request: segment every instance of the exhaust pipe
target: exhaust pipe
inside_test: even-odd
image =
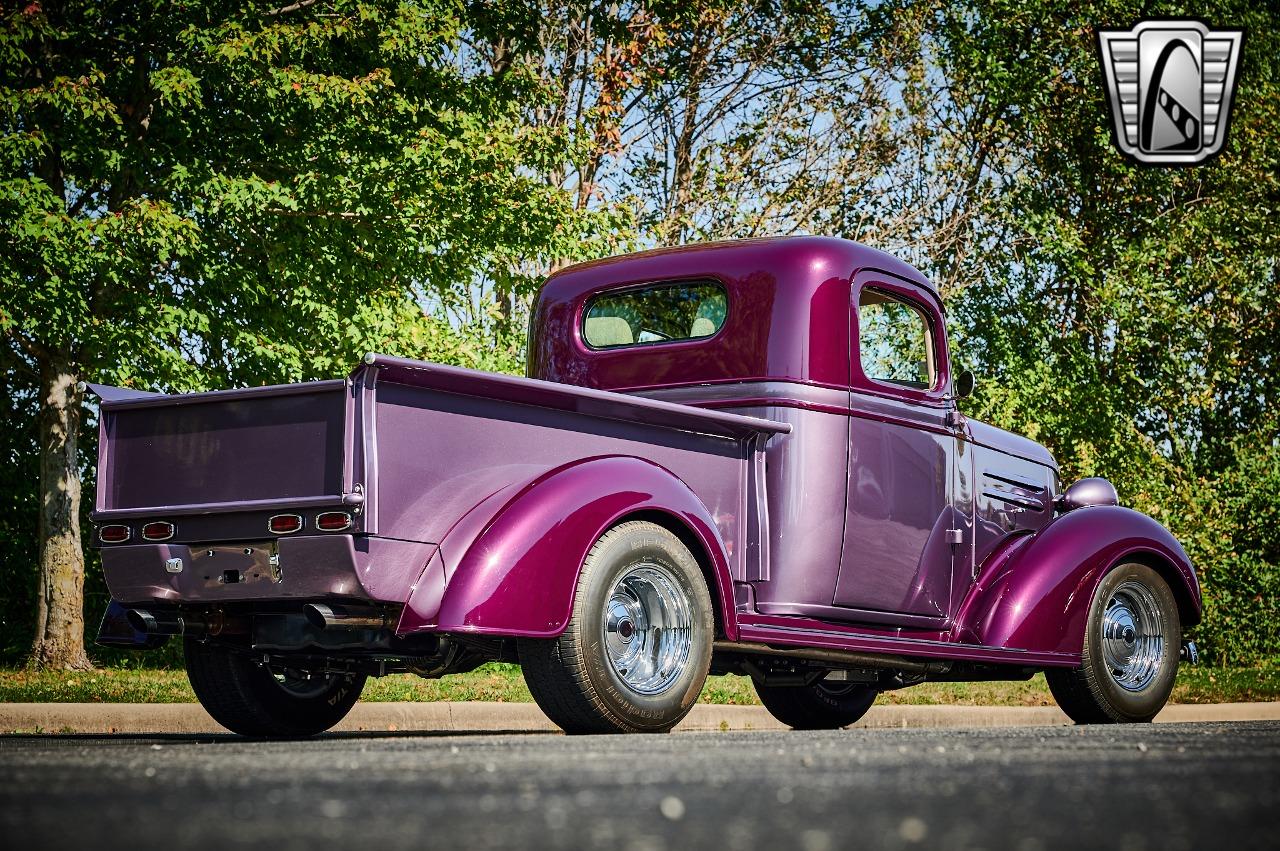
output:
[[[167,636],[185,636],[200,637],[210,632],[210,624],[208,619],[199,615],[184,615],[178,612],[166,611],[154,612],[141,609],[131,609],[126,614],[126,619],[135,630],[148,635]]]
[[[309,624],[318,629],[352,630],[361,629],[382,629],[393,627],[395,616],[382,609],[369,606],[350,606],[335,604],[310,603],[303,606],[303,612]]]

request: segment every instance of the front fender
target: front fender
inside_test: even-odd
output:
[[[1184,627],[1200,621],[1202,606],[1199,582],[1187,556],[1172,534],[1154,519],[1131,509],[1115,506],[1095,506],[1076,510],[1054,519],[1038,533],[1015,538],[990,557],[962,605],[956,621],[959,641],[994,647],[1071,654],[1079,658],[1091,599],[1108,570],[1126,561],[1140,561],[1158,570],[1177,598]]]
[[[425,601],[410,600],[398,630],[403,633],[421,630],[528,637],[558,637],[569,621],[580,567],[595,541],[621,518],[640,512],[661,513],[694,536],[710,563],[713,604],[719,607],[726,635],[732,641],[737,633],[730,573],[723,546],[710,513],[688,486],[670,471],[650,461],[628,456],[605,456],[584,460],[550,471],[515,492],[501,492],[480,505],[444,538],[439,549],[441,564],[429,567],[433,579],[418,585]],[[427,590],[433,583],[442,586],[438,596]],[[481,528],[482,514],[490,517]]]

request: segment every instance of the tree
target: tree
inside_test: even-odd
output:
[[[489,353],[419,307],[459,285],[524,258],[576,256],[587,225],[564,192],[532,176],[564,143],[562,134],[522,125],[519,106],[540,96],[536,79],[520,72],[480,74],[458,62],[458,46],[476,24],[461,5],[447,0],[308,0],[281,2],[31,0],[6,11],[0,36],[0,357],[4,370],[22,372],[38,387],[40,467],[40,579],[34,664],[86,667],[81,609],[84,564],[80,531],[82,380],[180,390],[331,376],[347,368],[363,349],[391,350],[484,364]]]
[[[931,28],[951,96],[971,116],[990,104],[985,132],[993,147],[987,177],[999,190],[986,197],[981,215],[1000,238],[973,260],[966,287],[952,302],[960,351],[985,374],[977,401],[980,416],[1048,443],[1063,465],[1064,478],[1100,474],[1115,480],[1123,500],[1165,522],[1189,550],[1204,584],[1207,614],[1199,636],[1216,662],[1239,662],[1280,651],[1280,535],[1263,519],[1277,515],[1276,466],[1280,453],[1276,344],[1280,331],[1280,237],[1274,224],[1280,204],[1280,44],[1276,9],[1222,1],[1195,10],[1213,26],[1245,26],[1247,33],[1228,146],[1217,160],[1195,168],[1165,169],[1132,164],[1112,146],[1094,37],[1099,26],[1126,26],[1153,13],[1144,5],[1046,0],[938,6]]]

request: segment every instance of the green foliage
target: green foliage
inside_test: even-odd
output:
[[[522,257],[574,257],[582,223],[562,194],[530,176],[528,169],[560,146],[560,138],[519,122],[520,101],[540,96],[521,75],[490,76],[467,74],[450,56],[468,21],[454,3],[338,2],[279,14],[265,3],[73,3],[48,14],[36,3],[7,13],[3,49],[13,58],[0,78],[0,118],[6,131],[0,149],[5,331],[25,353],[67,352],[92,380],[183,389],[331,376],[344,370],[366,349],[423,354],[465,350],[469,344],[444,323],[416,315],[413,307]]]
[[[36,376],[53,365],[77,378],[118,385],[181,391],[339,376],[369,349],[511,372],[520,368],[524,341],[484,305],[464,324],[448,320],[448,309],[488,277],[528,291],[532,278],[511,270],[581,257],[604,214],[578,213],[565,192],[534,176],[569,143],[561,131],[525,125],[521,109],[546,97],[539,81],[518,69],[485,72],[461,59],[461,44],[487,13],[450,0],[329,0],[291,4],[255,2],[33,2],[5,5],[0,22],[0,369],[7,386],[3,446],[7,466],[3,506],[14,511],[0,529],[0,572],[7,581],[3,644],[12,653],[17,633],[33,624],[38,473]],[[88,585],[90,630],[102,584],[90,567]],[[83,429],[81,467],[92,470],[91,422]]]
[[[0,478],[0,661],[11,663],[22,656],[29,647],[34,628],[36,607],[35,591],[38,538],[37,533],[38,504],[34,485],[39,476],[35,430],[35,388],[24,376],[10,370],[0,370]]]
[[[1163,169],[1131,164],[1112,147],[1093,32],[1095,26],[1125,26],[1156,11],[1143,5],[1049,2],[997,3],[940,12],[944,62],[959,98],[1003,116],[993,129],[995,143],[1005,148],[999,191],[987,211],[1003,245],[973,261],[969,286],[952,300],[959,351],[983,373],[974,414],[1049,444],[1068,478],[1099,474],[1114,480],[1124,502],[1163,521],[1183,543],[1200,573],[1206,597],[1206,620],[1195,632],[1212,661],[1229,665],[1280,650],[1280,538],[1275,522],[1280,491],[1280,396],[1275,357],[1280,331],[1280,239],[1275,224],[1280,202],[1280,42],[1276,10],[1228,1],[1194,10],[1214,26],[1245,26],[1248,32],[1228,147],[1214,163],[1190,169]]]

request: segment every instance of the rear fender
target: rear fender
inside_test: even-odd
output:
[[[554,469],[521,488],[502,490],[480,504],[442,540],[438,560],[429,565],[410,599],[398,629],[402,634],[420,630],[542,638],[558,636],[569,622],[580,567],[597,538],[621,520],[634,514],[664,515],[668,525],[688,533],[703,550],[694,554],[712,576],[709,589],[728,638],[736,640],[737,630],[728,560],[711,514],[689,487],[669,470],[649,461],[627,456],[603,456]]]
[[[1202,610],[1200,585],[1186,554],[1168,530],[1147,515],[1119,506],[1092,506],[1059,516],[1037,533],[1015,537],[988,559],[978,580],[970,590],[957,616],[957,640],[992,647],[1071,654],[1078,659],[1082,649],[1088,610],[1097,587],[1109,570],[1123,563],[1137,561],[1153,567],[1169,585],[1177,601],[1184,628],[1199,622]]]

